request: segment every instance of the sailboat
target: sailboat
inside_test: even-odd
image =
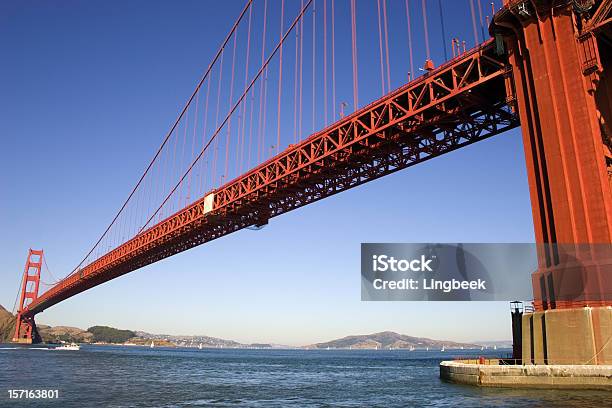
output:
[[[426,351],[429,351],[429,347],[426,347]]]
[[[442,352],[446,351],[445,350],[444,344],[441,349]]]
[[[415,349],[415,347],[411,345],[409,351],[414,351]]]
[[[493,347],[493,350],[497,350],[497,348],[495,344]]]
[[[199,350],[202,350],[203,347],[201,342],[198,347]]]
[[[483,351],[484,350],[484,346],[481,346],[481,349],[479,350]]]
[[[150,347],[150,348],[154,348],[154,341],[152,341]]]

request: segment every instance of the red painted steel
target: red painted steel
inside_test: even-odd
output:
[[[82,291],[156,261],[248,226],[264,224],[272,217],[494,135],[519,124],[515,109],[519,112],[522,125],[537,243],[612,243],[612,160],[609,124],[612,120],[612,79],[603,74],[611,59],[610,38],[612,0],[558,1],[553,4],[542,0],[507,0],[503,9],[496,14],[491,30],[495,38],[435,69],[283,152],[162,221],[68,277],[23,308],[20,319],[32,319],[35,314]],[[563,270],[555,253],[555,245],[548,245],[540,260],[541,267],[534,280],[534,294],[538,308],[610,304],[601,297],[607,295],[599,267],[587,268],[578,273],[597,277],[600,286],[588,289],[599,297],[555,302],[552,284]],[[506,44],[508,56],[501,49]]]
[[[612,0],[556,1],[553,8],[549,1],[537,0],[530,1],[506,0],[504,9],[495,16],[492,32],[505,39],[513,69],[527,164],[536,239],[538,243],[553,244],[542,246],[538,270],[533,277],[534,303],[537,310],[591,306],[611,306],[612,282],[610,275],[612,260],[589,258],[576,266],[576,259],[560,254],[558,244],[612,244],[612,161],[609,124],[612,120],[611,90],[609,70],[612,66],[611,25]]]
[[[497,56],[492,40],[392,92],[382,98],[286,150],[242,176],[209,193],[198,201],[167,218],[63,280],[39,297],[23,313],[30,317],[57,303],[92,287],[159,260],[251,225],[262,225],[270,218],[326,197],[481,140],[519,125],[519,121],[509,105],[513,100],[511,73],[505,56]]]
[[[40,276],[43,259],[43,251],[29,249],[29,251],[24,270],[21,288],[21,291],[16,318],[15,331],[13,338],[13,342],[28,343],[37,342],[39,338],[34,321],[34,317],[24,313],[28,306],[37,299],[40,282]]]

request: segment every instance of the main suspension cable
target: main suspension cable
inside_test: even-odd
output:
[[[231,109],[223,121],[215,131],[208,142],[193,161],[189,167],[152,216],[147,221],[144,226],[140,229],[139,234],[145,229],[158,212],[165,204],[176,190],[181,184],[191,170],[207,150],[211,142],[216,139],[218,134],[228,121],[230,117],[235,111],[255,83],[259,78],[278,51],[285,40],[301,18],[302,18],[305,12],[313,1],[314,0],[308,0],[306,4],[280,40],[263,65]]]
[[[203,75],[177,118],[167,134],[159,148],[125,201],[111,222],[91,249],[79,263],[70,273],[70,275],[76,272],[83,264],[93,252],[110,230],[117,220],[143,181],[156,160],[186,112],[195,96],[199,91],[204,81],[208,78],[209,74],[224,48],[237,28],[249,8],[252,4],[252,0],[248,0],[237,19]]]

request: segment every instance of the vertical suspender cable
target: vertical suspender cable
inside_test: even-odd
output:
[[[482,7],[481,0],[478,0],[478,5],[479,19],[482,37],[482,41],[484,41],[486,37],[485,34],[483,20]]]
[[[262,132],[261,137],[261,152],[264,159],[266,156],[266,148],[265,143],[266,139],[267,117],[268,93],[268,85],[269,71],[269,67],[266,67],[264,78],[265,83],[264,90],[263,114]]]
[[[377,0],[377,6],[378,26],[379,48],[380,73],[381,77],[381,96],[385,94],[385,79],[383,63],[383,58],[382,35],[381,11],[380,0]]]
[[[327,89],[328,85],[327,78],[327,20],[327,0],[323,0],[323,28],[324,30],[323,37],[324,71],[324,78],[323,82],[324,84],[323,88],[324,92],[324,126],[328,126],[328,104]]]
[[[297,28],[295,31],[295,47],[294,70],[294,94],[293,125],[293,143],[297,143],[298,135],[297,125],[298,113],[297,108],[298,110],[298,81],[299,77],[298,72],[299,60],[299,31]]]
[[[316,99],[316,0],[313,0],[312,19],[313,23],[312,36],[312,133],[316,133],[315,119],[316,107],[315,103]]]
[[[300,49],[299,53],[300,57],[299,86],[299,107],[298,111],[299,117],[298,123],[299,135],[299,140],[302,141],[303,129],[303,74],[304,62],[303,55],[304,23],[304,16],[300,20],[300,29],[299,27],[300,35]],[[301,8],[304,9],[304,0],[301,0]]]
[[[255,108],[255,90],[251,90],[250,106],[251,104],[249,123],[249,135],[248,148],[247,167],[251,167],[252,165],[251,155],[252,149],[252,145],[253,131],[254,123],[253,116]]]
[[[206,138],[208,115],[209,97],[211,85],[211,81],[209,78],[207,85],[205,104],[204,120],[202,134],[202,144],[204,145]],[[204,178],[205,180],[205,172],[202,170],[200,180],[200,190],[201,192],[205,191]]]
[[[192,160],[194,155],[195,149],[195,144],[197,128],[198,113],[199,103],[199,91],[196,97],[194,119],[192,141],[191,158]],[[191,197],[191,188],[192,172],[189,173],[186,201],[186,204],[188,204]]]
[[[181,151],[181,156],[179,166],[179,170],[182,166],[183,160],[184,160],[187,135],[188,126],[189,120],[189,108],[186,113],[183,126],[184,128],[184,132],[183,143]],[[182,208],[182,198],[184,187],[185,186],[181,184],[179,191],[176,197],[177,205],[177,209]]]
[[[176,174],[177,160],[176,154],[178,142],[178,137],[176,132],[173,138],[174,140],[172,166],[172,170],[171,181],[175,174]],[[171,212],[173,209],[173,204],[171,200],[169,207]],[[155,200],[157,200],[157,197],[155,197]],[[151,186],[151,181],[150,184]]]
[[[422,12],[423,18],[424,32],[424,36],[426,48],[426,57],[429,61],[431,58],[429,42],[428,26],[427,17],[426,0],[422,0]]]
[[[351,0],[351,30],[352,44],[353,80],[353,94],[354,110],[356,111],[358,107],[358,78],[357,55],[357,49],[356,42],[357,44],[356,33],[356,0]]]
[[[222,79],[223,73],[224,51],[221,56],[220,62],[219,75],[219,79],[217,91],[217,105],[215,117],[215,129],[218,125],[220,106],[221,100],[220,102]],[[218,158],[218,138],[215,142],[214,154],[213,165],[213,177],[216,177],[217,164]],[[215,184],[215,180],[213,178],[213,185]]]
[[[331,19],[332,41],[332,53],[331,57],[332,61],[332,109],[333,117],[332,121],[335,121],[337,119],[336,114],[336,97],[335,74],[335,6],[334,4],[335,0],[331,0]]]
[[[283,54],[283,45],[281,41],[279,56],[279,75],[278,88],[277,121],[277,139],[276,148],[277,154],[280,150],[280,137],[281,107],[282,80],[282,76],[283,60],[282,62]],[[280,34],[281,39],[283,35],[284,10],[285,0],[281,0],[281,11]]]
[[[247,125],[246,117],[248,98],[242,103],[242,126],[240,139],[241,139],[240,147],[239,172],[240,174],[243,169],[244,154],[245,136],[246,123]],[[252,10],[252,7],[249,11],[247,34],[247,38],[246,59],[245,67],[244,86],[248,85],[248,77],[250,57],[251,37]]]
[[[386,59],[387,81],[387,91],[390,92],[391,88],[390,70],[389,53],[388,25],[387,11],[387,7],[386,0],[382,0],[383,2],[383,17],[384,25],[385,45]]]
[[[232,106],[233,96],[234,83],[235,71],[236,49],[237,37],[237,31],[234,36],[232,58],[231,78],[230,83],[230,88],[229,101],[228,103],[230,107]],[[224,172],[223,176],[227,179],[229,178],[229,151],[231,135],[231,116],[228,121],[227,132],[226,144],[225,151],[225,157]]]
[[[266,72],[260,82],[260,90],[259,94],[260,98],[259,102],[258,123],[258,139],[257,162],[259,163],[261,160],[262,130],[262,119],[264,100],[264,87],[266,84],[266,80],[267,72]],[[267,17],[267,0],[264,0],[264,6],[263,25],[262,34],[261,57],[262,66],[265,59],[265,43],[266,33],[267,23],[266,25]]]
[[[413,58],[413,51],[412,36],[411,31],[412,31],[410,14],[409,7],[409,0],[405,0],[406,11],[407,25],[408,37],[409,53],[410,75],[411,79],[415,76]]]
[[[445,27],[443,13],[442,4],[442,0],[438,0],[439,10],[439,14],[441,25],[442,38],[443,42],[444,55],[445,61],[448,60],[446,37]]]
[[[476,21],[476,17],[474,4],[474,0],[470,0],[470,4],[471,16],[472,24],[474,39],[474,43],[475,47],[479,43],[477,27]]]

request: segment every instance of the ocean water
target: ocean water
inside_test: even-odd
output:
[[[439,378],[438,362],[455,356],[480,355],[484,352],[463,350],[443,352],[367,350],[295,350],[185,349],[101,346],[82,346],[81,351],[59,351],[36,347],[18,348],[8,345],[0,345],[0,407],[206,407],[446,407],[610,407],[612,393],[601,391],[582,391],[485,389],[444,383]],[[34,399],[8,399],[10,389],[58,390],[59,398],[50,400]],[[508,351],[484,351],[489,356],[505,356]]]

